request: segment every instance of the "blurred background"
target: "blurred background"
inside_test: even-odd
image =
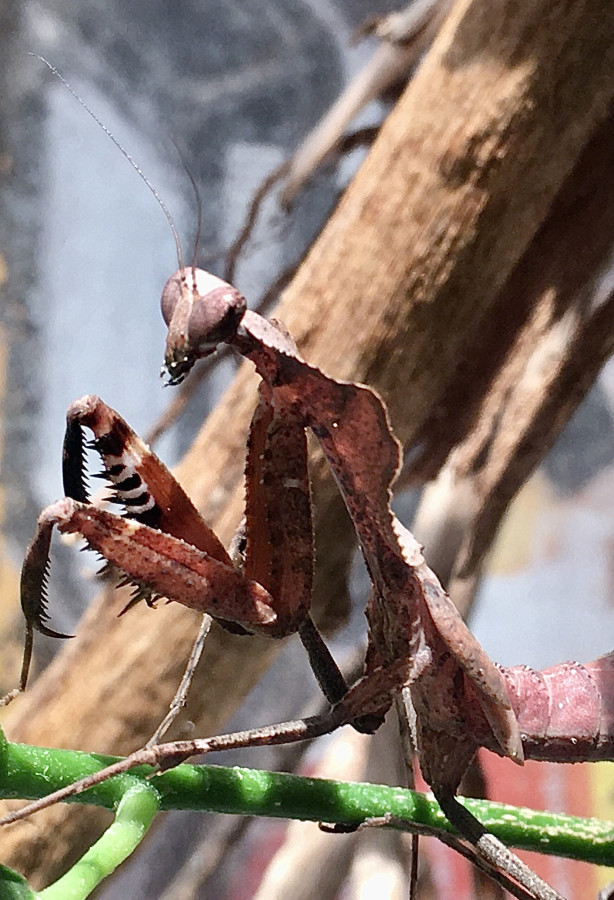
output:
[[[162,286],[177,264],[172,235],[160,207],[130,165],[49,69],[31,54],[40,54],[56,66],[138,163],[171,210],[187,260],[191,260],[197,225],[196,203],[186,168],[198,184],[204,210],[198,262],[222,275],[225,252],[241,227],[249,202],[266,175],[283,162],[375,51],[374,38],[352,44],[352,35],[366,18],[395,10],[395,0],[250,0],[152,0],[130,3],[58,0],[54,2],[2,0],[0,35],[0,361],[1,457],[0,616],[7,638],[0,674],[7,689],[15,683],[21,647],[17,586],[19,566],[39,509],[61,496],[61,450],[66,406],[85,393],[98,393],[144,435],[171,399],[159,380],[165,330],[157,307]],[[612,555],[614,536],[614,370],[610,366],[510,511],[470,623],[493,658],[506,665],[524,662],[540,668],[567,658],[587,660],[613,648]],[[183,873],[184,882],[172,881],[197,840],[202,840],[210,817],[174,813],[160,822],[141,853],[98,893],[106,900],[123,897],[252,897],[271,849],[281,841],[282,825],[272,824],[233,852],[238,837],[228,837],[224,864],[213,881]],[[338,167],[326,164],[301,192],[288,216],[272,197],[237,267],[234,282],[255,305],[282,271],[300,260],[365,151],[357,150]],[[274,671],[257,689],[243,718],[254,724],[290,716],[310,697],[302,656],[290,646]],[[70,634],[96,585],[83,575],[83,558],[60,546],[54,563],[51,602],[52,627]],[[200,387],[155,448],[168,464],[178,461],[235,368],[227,360]],[[336,652],[347,655],[365,629],[359,605],[347,630],[335,641]],[[364,108],[351,127],[378,124],[388,107],[377,100]],[[563,805],[564,784],[550,789],[550,808]],[[362,604],[366,589],[357,564],[354,592]],[[40,665],[55,651],[52,642],[40,642]],[[417,498],[402,499],[409,516]],[[583,594],[582,619],[578,620],[577,594]],[[600,814],[614,816],[610,798]],[[243,753],[241,763],[254,763],[254,757]],[[343,896],[359,896],[347,885]]]

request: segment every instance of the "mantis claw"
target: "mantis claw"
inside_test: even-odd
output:
[[[57,520],[53,514],[54,507],[48,507],[39,518],[35,535],[27,551],[21,574],[21,603],[26,623],[26,634],[20,686],[21,691],[25,690],[27,682],[32,651],[33,630],[36,630],[46,636],[56,638],[68,638],[74,636],[63,634],[52,629],[45,623],[48,619],[47,604],[47,583],[49,572],[49,551],[53,527]]]
[[[66,496],[83,503],[89,503],[87,480],[85,472],[86,450],[86,445],[81,424],[74,416],[72,406],[67,413],[67,424],[64,441],[62,462],[64,491]]]

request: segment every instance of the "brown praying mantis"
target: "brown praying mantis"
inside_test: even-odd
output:
[[[488,862],[505,870],[520,886],[505,882],[515,896],[551,899],[559,896],[490,835],[454,798],[463,774],[480,746],[520,763],[526,758],[574,761],[614,758],[614,653],[585,666],[567,663],[540,674],[524,667],[504,669],[493,664],[458,614],[433,572],[426,566],[420,546],[389,509],[391,492],[402,457],[382,400],[369,387],[335,380],[302,360],[285,328],[248,310],[244,297],[231,285],[202,270],[181,265],[163,289],[162,310],[168,329],[165,366],[170,384],[180,383],[198,359],[211,355],[223,343],[254,364],[262,382],[248,440],[245,527],[229,554],[169,472],[116,412],[95,397],[86,397],[69,407],[64,452],[65,498],[43,510],[22,571],[22,602],[27,625],[21,688],[26,686],[34,629],[60,638],[49,626],[46,593],[49,551],[53,528],[79,534],[136,587],[132,602],[163,596],[214,617],[223,627],[238,633],[263,633],[280,638],[298,631],[331,709],[325,716],[200,740],[175,742],[146,748],[111,767],[4,818],[6,824],[140,763],[170,767],[193,755],[231,747],[272,744],[318,736],[349,722],[361,731],[375,731],[397,696],[414,722],[414,740],[424,774],[448,818]],[[349,689],[308,614],[313,574],[313,545],[306,440],[307,428],[318,438],[352,518],[373,586],[368,606],[369,636],[364,676]],[[85,483],[83,427],[90,429],[115,497],[127,514],[120,517],[89,504]]]
[[[540,674],[524,667],[504,669],[491,662],[424,561],[420,546],[389,509],[391,489],[400,465],[400,447],[391,430],[385,405],[374,391],[362,385],[337,381],[302,360],[282,326],[248,310],[244,298],[233,286],[193,266],[176,271],[164,288],[161,308],[168,327],[165,367],[171,385],[181,382],[197,359],[210,355],[223,343],[253,362],[262,381],[249,435],[246,470],[246,511],[241,564],[234,562],[170,473],[119,416],[96,397],[86,397],[69,407],[64,452],[65,497],[42,512],[22,570],[22,603],[28,626],[22,683],[25,688],[33,630],[59,637],[48,625],[45,586],[52,529],[77,533],[137,587],[133,602],[162,596],[211,615],[232,631],[266,633],[278,638],[298,631],[332,710],[325,716],[225,736],[160,745],[141,750],[112,767],[5,818],[10,821],[134,765],[149,763],[166,767],[211,750],[316,737],[348,722],[365,731],[375,731],[397,695],[415,710],[414,738],[423,773],[448,818],[490,863],[501,866],[524,887],[515,896],[549,898],[559,896],[492,838],[455,798],[460,780],[480,746],[520,763],[526,758],[574,761],[614,758],[613,653],[585,666],[566,664]],[[313,553],[305,429],[313,431],[329,463],[354,524],[373,586],[367,610],[369,637],[364,676],[349,691],[309,616]],[[83,477],[83,426],[91,430],[115,499],[126,508],[126,518],[89,505]],[[583,709],[578,731],[575,715]]]

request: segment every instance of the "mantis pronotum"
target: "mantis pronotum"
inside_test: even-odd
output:
[[[490,851],[477,823],[463,814],[454,797],[462,773],[480,745],[520,762],[544,747],[562,759],[566,738],[576,758],[604,758],[612,753],[611,709],[601,709],[601,723],[580,736],[565,734],[566,728],[534,720],[533,692],[524,690],[537,676],[494,666],[464,625],[422,557],[421,549],[389,510],[389,499],[400,456],[382,401],[367,387],[335,381],[302,361],[284,330],[248,311],[241,295],[230,285],[198,269],[180,267],[165,288],[162,306],[169,329],[166,362],[170,383],[179,383],[197,358],[209,355],[223,342],[253,362],[262,378],[260,403],[253,421],[248,458],[247,542],[243,572],[236,570],[216,537],[203,525],[168,473],[127,428],[124,422],[97,399],[88,398],[70,407],[66,451],[66,499],[44,511],[24,566],[23,599],[29,629],[47,630],[43,586],[52,527],[82,533],[93,547],[125,572],[148,602],[157,593],[212,614],[229,627],[283,635],[299,629],[308,647],[318,646],[318,675],[334,707],[329,717],[239,735],[161,746],[134,755],[122,767],[148,762],[170,763],[213,749],[311,736],[351,721],[367,731],[375,727],[398,692],[409,693],[417,714],[417,742],[425,773],[449,818],[487,855]],[[347,693],[308,619],[311,567],[311,534],[304,436],[309,426],[323,447],[354,522],[374,586],[369,608],[370,638],[365,677]],[[80,475],[80,425],[91,427],[108,476],[133,522],[88,506]],[[573,667],[556,672],[552,684],[564,673],[584,696],[600,701],[600,681],[612,674],[611,656],[587,668]],[[554,897],[556,893],[521,872],[517,875],[536,897]],[[547,707],[555,693],[548,690],[541,697]]]

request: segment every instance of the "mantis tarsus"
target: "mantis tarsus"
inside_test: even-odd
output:
[[[298,630],[315,663],[317,677],[333,707],[330,715],[237,734],[149,747],[69,790],[81,790],[108,775],[142,763],[172,766],[192,755],[226,747],[285,742],[315,736],[350,722],[365,731],[376,729],[398,692],[409,693],[416,715],[416,744],[424,774],[449,819],[489,862],[500,865],[535,898],[559,896],[491,838],[454,798],[460,779],[480,746],[521,763],[525,757],[574,760],[613,758],[614,712],[604,685],[614,674],[613,654],[584,667],[569,663],[541,675],[523,667],[505,670],[494,665],[468,629],[423,558],[420,546],[390,511],[390,490],[400,464],[400,450],[381,399],[366,386],[336,381],[303,361],[282,327],[249,311],[237,289],[200,269],[181,269],[168,280],[162,299],[162,312],[169,328],[165,361],[170,384],[180,383],[195,361],[225,343],[254,363],[263,383],[248,442],[246,532],[243,571],[239,570],[167,470],[118,415],[97,398],[87,397],[70,406],[65,447],[65,484],[68,497],[43,511],[23,568],[22,601],[28,625],[25,678],[33,628],[49,634],[44,587],[52,528],[78,533],[137,585],[137,597],[152,603],[157,594],[208,613],[233,630],[261,631],[279,637]],[[370,627],[365,676],[348,691],[308,616],[312,569],[311,523],[305,429],[315,433],[329,462],[354,523],[373,585],[367,612]],[[118,499],[131,516],[124,519],[88,504],[83,479],[81,426],[89,427]],[[563,679],[565,696],[582,696],[587,712],[580,734],[571,733],[569,718],[552,716],[558,709],[557,684]],[[55,794],[9,817],[11,821],[60,797]]]

